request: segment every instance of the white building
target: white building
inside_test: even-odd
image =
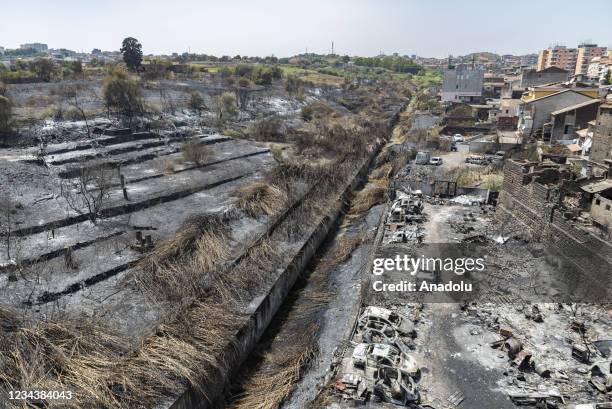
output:
[[[37,51],[38,52],[45,52],[49,49],[48,48],[47,44],[41,43],[28,43],[20,45],[21,50],[22,49],[33,49]]]
[[[612,56],[609,55],[605,57],[596,57],[592,59],[588,67],[587,74],[588,77],[598,81],[603,81],[608,71],[612,70]]]
[[[460,65],[455,68],[450,68],[445,70],[442,88],[441,97],[442,102],[478,102],[482,99],[482,95],[484,79],[484,70],[480,67],[473,68],[464,65]]]

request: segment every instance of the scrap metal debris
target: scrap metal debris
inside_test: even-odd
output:
[[[342,345],[343,352],[336,354],[337,377],[332,383],[332,390],[344,399],[356,402],[364,403],[368,401],[389,403],[402,406],[415,405],[421,402],[417,384],[421,377],[421,370],[417,361],[411,353],[412,339],[417,336],[414,324],[408,317],[398,312],[376,306],[367,306],[361,312],[351,341]]]

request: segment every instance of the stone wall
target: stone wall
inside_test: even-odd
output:
[[[605,104],[600,107],[593,136],[593,142],[590,154],[590,159],[596,161],[602,161],[605,159],[612,159],[612,105],[608,104]]]
[[[566,219],[558,207],[560,193],[559,184],[555,183],[553,171],[530,172],[535,164],[507,160],[504,169],[504,180],[496,211],[496,217],[508,232],[512,226],[523,225],[535,239],[545,244],[576,271],[580,271],[585,278],[601,283],[609,281],[612,268],[612,243],[599,237],[592,232]]]

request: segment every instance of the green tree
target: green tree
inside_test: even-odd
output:
[[[123,59],[129,69],[136,71],[141,67],[142,60],[143,56],[142,47],[138,40],[132,37],[128,37],[123,40],[122,45],[120,51],[123,55]]]
[[[125,69],[118,66],[113,69],[109,75],[104,79],[103,86],[103,98],[106,106],[109,112],[113,111],[120,115],[127,117],[130,121],[130,126],[133,117],[143,112],[143,107],[142,92],[140,87],[138,81],[131,79]]]
[[[39,80],[46,82],[50,82],[54,74],[58,70],[52,60],[45,58],[40,58],[35,60],[32,64],[32,70],[36,75]]]
[[[604,77],[603,85],[612,85],[612,77],[611,79],[612,72],[612,68],[609,68],[607,72]]]

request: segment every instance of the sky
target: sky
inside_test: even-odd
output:
[[[486,51],[502,54],[522,54],[536,52],[553,44],[563,44],[574,47],[580,42],[591,41],[606,46],[612,46],[612,0],[585,0],[570,4],[557,0],[275,0],[0,0],[0,46],[15,48],[25,42],[43,42],[52,47],[89,52],[94,48],[105,50],[119,50],[123,37],[132,36],[142,42],[144,54],[165,54],[188,51],[216,55],[289,56],[304,52],[329,53],[333,42],[337,54],[372,56],[380,53],[440,57]]]

